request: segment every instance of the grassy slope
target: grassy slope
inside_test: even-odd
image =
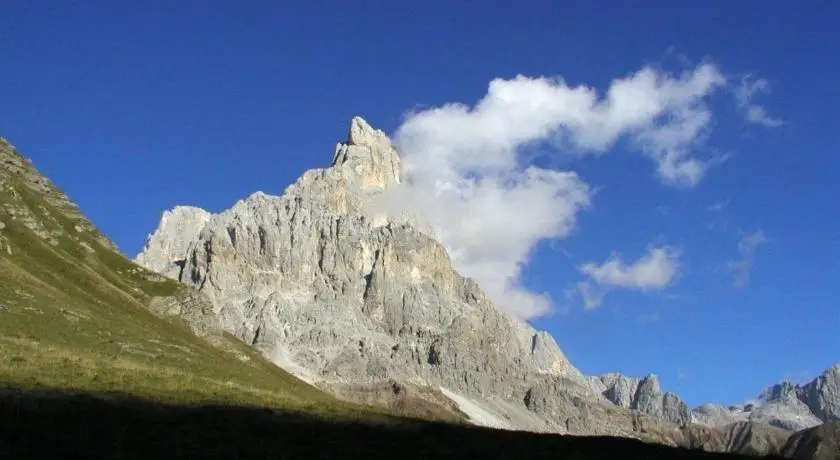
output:
[[[46,193],[43,180],[27,162],[22,169],[9,167],[10,161],[23,160],[8,146],[0,141],[0,223],[0,303],[0,383],[8,386],[102,392],[117,391],[167,402],[213,402],[276,407],[336,415],[373,416],[373,410],[343,403],[282,371],[248,347],[229,336],[223,338],[236,354],[223,350],[192,334],[185,326],[156,317],[146,308],[153,296],[170,296],[184,287],[142,269],[121,254],[76,210],[55,186]],[[242,361],[236,355],[251,358]]]

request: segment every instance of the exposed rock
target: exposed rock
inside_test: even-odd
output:
[[[158,229],[148,236],[142,252],[136,256],[135,262],[144,267],[173,279],[177,279],[184,264],[184,256],[190,244],[195,240],[199,233],[211,216],[207,211],[199,208],[187,206],[178,206],[170,211],[164,211]]]
[[[174,296],[160,297],[152,297],[149,308],[154,314],[166,318],[179,318],[184,320],[198,337],[218,336],[222,332],[219,321],[213,310],[213,306],[202,294],[190,289],[181,289]]]
[[[691,422],[691,413],[687,405],[676,395],[669,392],[664,394],[661,390],[658,378],[652,374],[640,380],[615,373],[602,375],[599,379],[603,387],[600,392],[610,401],[621,407],[632,409],[662,418],[679,426],[683,426]]]
[[[797,460],[836,460],[840,459],[840,422],[836,421],[830,421],[819,426],[798,432],[792,435],[787,442],[782,448],[780,452],[785,457]]]
[[[460,423],[467,421],[467,416],[459,410],[457,404],[438,390],[421,386],[404,384],[391,379],[371,384],[336,384],[323,388],[344,400],[385,408],[396,414],[429,420],[435,420]]]
[[[811,382],[801,387],[798,393],[800,397],[808,406],[817,417],[824,421],[840,421],[840,362],[827,370]]]
[[[706,404],[693,410],[692,417],[694,422],[710,426],[722,426],[737,421],[751,421],[764,423],[789,430],[796,431],[816,426],[824,422],[840,419],[840,364],[831,367],[814,380],[804,385],[797,385],[790,382],[783,382],[763,390],[755,403],[726,407],[710,404]]]
[[[757,422],[738,422],[721,427],[715,428],[693,425],[684,428],[681,433],[681,437],[678,441],[678,445],[689,448],[698,449],[714,452],[727,452],[758,456],[776,455],[791,435],[789,431]]]
[[[352,120],[347,142],[338,144],[330,167],[307,171],[279,197],[257,192],[215,216],[193,208],[177,208],[163,218],[137,262],[198,289],[212,304],[212,317],[219,319],[219,326],[262,352],[269,359],[305,380],[357,400],[387,405],[420,403],[406,396],[416,388],[434,389],[454,402],[473,422],[503,428],[578,434],[604,434],[626,436],[672,445],[696,445],[715,451],[730,442],[721,431],[688,425],[693,415],[676,395],[662,392],[655,375],[639,380],[613,374],[588,379],[570,364],[551,336],[494,307],[474,281],[455,272],[444,247],[411,219],[370,209],[368,202],[402,181],[399,158],[388,137],[357,117]],[[422,410],[452,406],[424,392]],[[170,311],[173,307],[165,305],[158,311]]]
[[[374,385],[389,378],[404,384],[437,387],[486,413],[485,419],[498,420],[512,428],[609,434],[611,429],[633,418],[630,410],[615,407],[598,393],[589,390],[590,383],[570,364],[551,336],[494,307],[474,281],[455,272],[444,247],[408,221],[370,212],[365,203],[383,190],[400,183],[399,158],[388,137],[359,118],[353,118],[347,142],[338,145],[331,168],[309,170],[279,197],[257,192],[221,214],[209,216],[196,212],[182,213],[204,225],[181,255],[177,251],[187,245],[183,226],[168,218],[154,234],[138,261],[152,269],[165,253],[163,260],[184,260],[180,281],[196,287],[210,299],[223,329],[254,346],[276,363],[309,381],[329,385]],[[574,403],[554,397],[572,385],[582,395]],[[665,399],[657,393],[645,403],[665,414]],[[594,411],[616,416],[616,422],[590,419],[586,414]],[[552,402],[541,405],[524,403],[527,394]],[[642,436],[630,426],[620,430],[629,435]],[[666,411],[675,412],[673,401],[669,400]]]
[[[0,230],[4,230],[6,228],[6,224],[2,221],[0,221]]]

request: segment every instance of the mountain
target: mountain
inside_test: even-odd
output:
[[[702,405],[692,411],[693,422],[711,426],[723,426],[736,421],[754,421],[768,424],[789,430],[796,431],[814,427],[825,422],[840,421],[840,364],[835,364],[809,383],[797,385],[787,381],[771,386],[760,393],[756,401],[740,405],[727,407],[711,404]]]
[[[770,453],[782,445],[791,432],[758,423],[715,420],[712,428],[693,423],[699,417],[673,393],[662,392],[656,375],[638,379],[615,374],[586,378],[567,360],[552,336],[495,307],[475,282],[454,270],[447,252],[428,225],[414,220],[409,213],[392,215],[371,204],[394,188],[404,186],[399,155],[388,137],[357,116],[351,120],[347,141],[338,144],[329,167],[307,171],[279,197],[257,192],[214,216],[198,208],[182,206],[166,213],[136,261],[208,296],[224,330],[257,349],[273,362],[309,382],[345,399],[388,406],[390,395],[380,389],[399,384],[416,390],[430,405],[445,411],[459,410],[474,424],[513,430],[630,437],[653,442],[722,451]]]
[[[692,449],[773,454],[788,432],[752,422],[720,428],[687,425],[681,429],[660,418],[615,405],[599,391],[617,395],[609,381],[584,377],[568,363],[550,336],[494,309],[475,284],[452,271],[444,249],[406,217],[397,219],[348,210],[399,178],[397,158],[383,148],[383,137],[357,119],[348,142],[339,146],[332,169],[307,173],[285,198],[257,194],[239,203],[236,212],[213,216],[186,207],[166,215],[164,230],[151,237],[143,262],[168,275],[161,276],[132,262],[80,212],[77,206],[6,141],[0,137],[0,456],[12,458],[180,458],[213,457],[262,458],[266,456],[372,458],[398,451],[401,458],[433,458],[454,456],[564,458],[718,458]],[[471,428],[462,423],[466,418],[485,425],[534,426],[536,431],[608,432],[683,448],[671,448],[613,437],[568,437]],[[786,443],[791,455],[830,447],[831,438],[821,431]],[[650,379],[636,387],[636,408],[659,408],[659,386]],[[391,166],[364,165],[368,158],[391,161]],[[334,201],[313,200],[323,191],[333,195]],[[314,383],[309,384],[282,370],[283,366]],[[349,180],[356,185],[343,191],[334,186]],[[679,407],[662,395],[662,407]],[[283,218],[289,226],[273,229]],[[355,279],[354,266],[365,276]]]

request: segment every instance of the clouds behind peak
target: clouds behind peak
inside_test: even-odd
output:
[[[608,152],[623,138],[627,146],[652,160],[659,179],[666,184],[692,187],[702,179],[713,159],[703,157],[702,148],[709,134],[713,114],[707,100],[727,82],[715,64],[705,63],[677,74],[646,67],[613,81],[603,93],[587,85],[569,85],[561,76],[498,78],[489,83],[486,95],[473,104],[455,102],[407,114],[394,139],[402,157],[407,180],[381,200],[393,211],[413,210],[417,218],[432,225],[448,250],[458,271],[475,279],[500,307],[527,319],[550,312],[553,302],[547,295],[531,292],[523,286],[520,274],[539,241],[568,237],[574,231],[578,214],[592,204],[591,188],[574,172],[549,169],[530,164],[522,153],[531,147],[544,147],[565,155],[599,155]],[[624,273],[621,266],[607,266],[601,280],[615,283],[638,283],[651,287],[659,283],[643,264]],[[658,264],[672,261],[671,254],[654,252],[647,263]],[[590,304],[598,299],[593,290]]]
[[[546,143],[561,149],[581,154],[600,154],[612,148],[620,138],[627,137],[637,149],[652,159],[662,180],[669,184],[696,185],[708,167],[704,160],[693,155],[693,148],[702,140],[712,117],[705,100],[726,81],[715,65],[706,63],[679,75],[661,72],[647,66],[628,76],[614,80],[602,97],[595,88],[582,85],[569,86],[562,77],[527,77],[520,75],[508,80],[496,78],[490,82],[486,95],[473,106],[455,103],[410,114],[397,132],[397,143],[404,154],[409,172],[422,176],[426,175],[457,177],[468,172],[492,174],[520,167],[518,153],[522,147]]]

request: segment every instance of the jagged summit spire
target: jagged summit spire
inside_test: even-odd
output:
[[[349,132],[346,142],[337,144],[333,159],[332,167],[341,168],[359,178],[363,189],[383,189],[393,184],[400,182],[400,159],[390,139],[383,131],[375,129],[362,117],[354,116],[351,120]]]
[[[359,116],[354,116],[351,120],[350,130],[349,130],[347,142],[349,145],[364,146],[368,146],[385,141],[390,142],[384,132],[375,129],[365,120]]]

